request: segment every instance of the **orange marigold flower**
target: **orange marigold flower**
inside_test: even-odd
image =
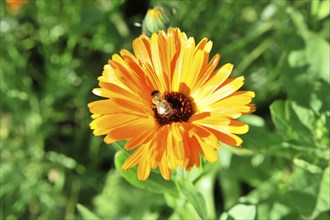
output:
[[[133,41],[134,55],[126,50],[121,50],[120,55],[114,54],[104,68],[103,74],[98,78],[100,88],[93,89],[93,93],[107,99],[91,102],[88,106],[91,112],[93,120],[90,125],[96,135],[106,135],[104,142],[111,143],[124,139],[128,140],[125,145],[127,151],[135,150],[125,162],[122,168],[126,170],[138,165],[138,179],[143,180],[148,178],[151,169],[159,168],[162,176],[168,180],[171,176],[171,170],[180,166],[187,170],[200,166],[200,153],[208,162],[215,162],[217,158],[216,150],[220,148],[218,140],[232,146],[240,146],[243,140],[235,134],[245,134],[248,130],[248,124],[235,120],[242,115],[253,112],[256,108],[250,103],[255,94],[251,91],[237,91],[243,85],[244,77],[228,78],[233,68],[233,64],[226,64],[216,70],[221,55],[217,54],[209,61],[209,56],[213,43],[204,37],[196,46],[194,38],[188,36],[177,28],[170,28],[167,33],[161,31],[149,38],[143,34]]]

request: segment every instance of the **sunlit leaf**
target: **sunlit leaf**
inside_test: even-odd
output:
[[[77,204],[77,208],[83,219],[84,220],[100,220],[100,218],[95,214],[87,208],[81,204]]]
[[[307,170],[312,173],[318,173],[322,172],[321,168],[317,166],[314,164],[308,162],[304,160],[296,158],[294,158],[293,162],[295,165]]]
[[[240,120],[250,125],[258,127],[263,127],[265,124],[265,120],[261,117],[257,115],[250,114],[248,115],[242,115],[244,116],[240,117]]]
[[[322,173],[312,173],[304,169],[296,167],[294,171],[289,180],[287,190],[281,198],[282,203],[286,204],[286,205],[291,207],[302,216],[311,216],[316,206],[317,197],[316,196],[319,191],[321,179],[322,179]]]
[[[207,212],[207,208],[205,199],[202,194],[198,191],[196,189],[191,183],[181,181],[177,183],[179,187],[178,187],[180,191],[185,197],[192,205],[195,209],[198,214],[201,218],[202,219],[207,219],[208,215]]]
[[[248,220],[252,219],[251,220],[256,218],[256,207],[255,205],[251,205],[239,204],[230,209],[228,213],[233,217],[237,219],[243,219],[241,218]]]
[[[305,42],[307,43],[306,48],[306,57],[309,62],[310,66],[310,71],[314,74],[318,75],[321,78],[330,83],[330,70],[329,66],[330,54],[330,46],[328,42],[324,39],[314,33],[311,33],[306,37]],[[316,51],[317,51],[318,56],[314,56]]]
[[[71,169],[75,169],[79,172],[81,173],[85,171],[85,167],[80,164],[79,164],[73,159],[63,154],[62,154],[55,152],[51,151],[46,153],[46,158],[54,163],[58,164],[66,168]]]
[[[319,21],[325,18],[330,15],[330,1],[324,0],[313,0],[311,3],[311,11],[312,13],[317,19]]]
[[[160,205],[164,204],[164,199],[163,194],[155,193],[144,190],[133,186],[129,183],[114,169],[111,169],[108,173],[101,192],[93,198],[93,203],[95,208],[95,212],[103,219],[124,219],[133,217],[137,219],[156,219],[159,215],[158,213],[164,210],[164,208]],[[166,207],[165,210],[171,209]]]
[[[323,113],[330,112],[330,100],[328,94],[330,90],[330,84],[323,80],[319,80],[321,81],[314,82],[313,91],[311,95],[310,107],[317,113]],[[326,117],[330,117],[329,115]],[[328,128],[330,127],[328,126],[327,126]]]
[[[305,51],[306,50],[302,49],[300,50],[293,51],[289,54],[288,59],[289,65],[292,67],[301,67],[307,65],[307,63]]]
[[[312,216],[312,218],[314,218],[320,214],[321,212],[328,211],[330,210],[330,187],[329,189],[330,183],[330,168],[329,166],[324,170],[321,182],[319,191],[317,197],[316,206]]]
[[[272,206],[270,211],[269,214],[269,219],[280,219],[284,218],[292,211],[289,206],[288,206],[285,204],[279,202],[275,202]]]
[[[310,144],[314,145],[313,140],[313,136],[311,132],[312,126],[315,119],[312,111],[302,107],[298,106],[296,103],[288,101],[285,102],[281,101],[275,101],[270,107],[272,119],[274,123],[277,128],[285,138],[287,140],[295,140],[303,143]]]
[[[230,219],[237,220],[243,220],[241,219],[248,220],[252,220],[256,219],[256,213],[257,213],[255,205],[238,204],[233,207],[227,212],[223,213],[220,217],[220,220],[232,220]]]
[[[299,33],[304,40],[306,45],[305,52],[305,58],[310,66],[310,70],[311,74],[316,77],[313,79],[322,78],[330,84],[330,76],[329,78],[330,72],[329,66],[330,54],[330,44],[324,39],[315,33],[309,30],[304,20],[302,13],[292,8],[288,8],[287,10],[293,21]],[[317,52],[317,57],[316,55]]]

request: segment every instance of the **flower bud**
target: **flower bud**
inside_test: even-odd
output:
[[[6,0],[7,7],[10,13],[14,14],[18,13],[21,7],[29,1],[27,0]]]
[[[155,7],[153,8],[148,10],[146,15],[143,21],[142,30],[143,33],[147,35],[151,35],[152,33],[156,33],[160,31],[161,30],[167,30],[171,25],[171,12],[167,9],[163,7]]]

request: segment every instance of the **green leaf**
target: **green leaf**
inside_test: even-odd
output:
[[[257,206],[257,213],[258,219],[271,219],[269,218],[270,214],[270,211],[272,204],[266,203],[259,203]]]
[[[237,204],[228,211],[229,217],[230,215],[233,219],[242,220],[240,219],[248,220],[252,220],[256,219],[256,214],[257,212],[256,207],[255,205]]]
[[[320,184],[322,177],[322,173],[312,173],[306,170],[296,166],[293,172],[288,183],[287,190],[281,198],[281,202],[292,208],[302,216],[308,217],[312,215],[316,206],[317,196],[318,191],[319,193]]]
[[[78,203],[77,206],[76,206],[79,212],[84,220],[99,220],[101,219],[97,216],[91,211],[81,204]]]
[[[320,4],[319,10],[320,9],[318,12],[318,16],[319,20],[323,19],[330,15],[330,1],[321,1]]]
[[[296,158],[294,158],[293,163],[297,166],[309,171],[309,172],[314,173],[318,173],[322,172],[321,168],[318,166],[314,164],[308,162],[302,159]]]
[[[305,145],[314,145],[313,140],[314,136],[312,132],[313,130],[313,126],[315,122],[315,117],[312,111],[306,108],[299,106],[295,103],[290,101],[276,101],[271,104],[270,108],[272,120],[279,131],[284,137],[287,140],[294,140]]]
[[[315,16],[318,21],[319,21],[325,18],[330,15],[330,1],[324,0],[314,0],[312,1],[311,2],[311,11],[313,16]]]
[[[284,198],[284,201],[288,202],[289,206],[288,204],[289,207],[294,207],[298,213],[303,216],[310,216],[315,206],[315,197],[313,194],[302,191],[302,189],[298,189],[296,190],[288,191]]]
[[[276,203],[272,204],[271,210],[269,212],[269,219],[282,219],[292,211],[291,209],[290,211],[290,206],[288,206],[279,202],[274,202]]]
[[[219,220],[229,220],[230,219],[228,213],[227,212],[223,212],[220,217]]]
[[[220,188],[222,193],[223,201],[223,205],[225,209],[229,209],[231,207],[236,203],[240,196],[241,191],[240,190],[240,183],[236,176],[235,177],[235,172],[232,172],[233,168],[232,161],[233,157],[233,153],[230,151],[230,147],[223,147],[220,154],[219,155],[219,162],[221,166],[222,169],[217,178],[218,178],[219,184],[215,186]]]
[[[320,186],[320,190],[319,190],[317,198],[316,205],[315,209],[311,218],[314,218],[320,214],[321,212],[328,211],[330,210],[330,187],[329,189],[330,183],[330,168],[329,166],[324,170]]]
[[[330,84],[323,80],[319,80],[319,81],[314,82],[313,89],[310,102],[309,104],[312,109],[317,113],[323,113],[330,112],[330,101],[328,94],[330,90]]]
[[[85,167],[80,164],[77,163],[76,160],[75,160],[71,158],[66,155],[58,153],[53,151],[48,151],[45,157],[50,161],[55,164],[58,164],[68,169],[74,169],[78,172],[81,173],[85,171],[86,170]]]
[[[128,157],[129,155],[126,153],[122,151],[118,151],[115,156],[115,164],[116,168],[119,172],[128,182],[137,187],[143,189],[153,192],[160,193],[169,193],[171,196],[178,197],[178,191],[177,191],[175,183],[172,181],[167,181],[162,178],[160,174],[153,172],[152,171],[148,179],[144,181],[140,181],[137,176],[137,168],[135,167],[125,171],[121,168],[125,161]]]
[[[293,67],[299,67],[307,65],[307,63],[305,51],[306,50],[302,49],[300,50],[295,50],[291,52],[290,53],[288,57],[288,61],[290,66]]]
[[[202,194],[198,191],[196,189],[190,182],[184,181],[186,182],[181,181],[179,182],[177,182],[178,188],[180,191],[191,204],[194,208],[198,214],[201,218],[202,219],[207,219],[208,216],[206,203],[205,199]]]
[[[326,150],[329,142],[329,133],[328,128],[329,118],[330,114],[328,112],[319,114],[316,114],[313,110],[303,107],[292,101],[276,101],[270,105],[271,116],[273,121],[277,129],[284,138],[284,140],[289,142],[289,147],[293,148],[295,146],[299,148],[306,148],[302,150],[316,153],[321,150]],[[323,154],[322,158],[326,158],[327,154]],[[320,106],[315,109],[317,110],[320,109]],[[306,147],[310,147],[307,149]]]
[[[248,134],[243,136],[243,141],[244,139],[243,145],[243,149],[257,150],[261,150],[261,151],[265,149],[265,146],[268,146],[267,151],[274,146],[278,145],[281,143],[282,139],[278,132],[274,132],[268,129],[264,126],[262,127],[258,127],[250,126],[250,129]],[[255,153],[256,152],[251,153],[254,155]]]
[[[288,127],[286,120],[285,121],[286,117],[284,102],[282,101],[274,101],[270,106],[270,108],[272,119],[275,125],[280,132],[281,133],[286,133],[287,125]]]
[[[291,107],[293,111],[301,123],[303,125],[311,130],[315,129],[313,125],[315,121],[315,116],[313,111],[309,109],[302,107],[298,105],[294,102],[291,102]]]
[[[267,200],[267,198],[271,198],[276,197],[276,194],[278,194],[278,180],[276,176],[274,174],[271,178],[258,185],[258,187],[251,192],[245,197],[242,197],[241,196],[240,201],[246,203],[251,203],[255,204],[260,203],[263,201]]]
[[[260,127],[264,127],[265,123],[265,120],[261,117],[257,115],[250,114],[248,115],[244,115],[240,117],[240,121],[242,121],[252,126]]]
[[[289,52],[288,59],[289,68],[284,68],[285,74],[280,75],[284,87],[288,94],[288,97],[302,104],[307,105],[310,101],[310,97],[315,81],[321,79],[330,84],[330,71],[329,67],[330,53],[330,45],[325,38],[309,29],[302,13],[294,8],[288,7],[287,12],[294,24],[297,35],[292,37],[298,42],[302,39],[304,42],[300,48],[294,48],[294,50]]]
[[[314,33],[310,33],[306,36],[305,40],[306,46],[306,58],[308,61],[310,65],[310,70],[312,74],[318,76],[318,77],[323,79],[329,83],[330,83],[330,76],[329,78],[330,72],[329,66],[330,54],[330,46],[328,42],[326,40]]]
[[[309,70],[312,76],[315,76],[315,78],[322,78],[330,84],[330,77],[329,79],[330,71],[329,67],[330,53],[330,44],[324,39],[317,34],[309,30],[303,17],[302,13],[292,8],[288,8],[287,11],[296,27],[299,35],[304,39],[306,47],[305,48],[305,58],[309,65],[310,65]]]
[[[164,203],[164,198],[162,194],[155,193],[146,191],[136,187],[134,187],[118,174],[118,173],[115,169],[111,169],[108,173],[101,192],[97,196],[93,197],[93,204],[95,208],[95,212],[102,218],[109,219],[156,219],[154,216],[159,212],[161,208],[159,206]],[[137,202],[142,201],[144,202]]]

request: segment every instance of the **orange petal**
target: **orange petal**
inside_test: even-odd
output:
[[[164,143],[166,146],[166,150],[164,155],[166,155],[167,156],[168,166],[171,169],[175,169],[180,165],[177,162],[176,158],[174,156],[174,145],[172,136],[170,132],[169,132],[167,136],[166,142]]]
[[[242,91],[234,93],[232,95],[211,105],[210,104],[210,108],[215,109],[221,108],[225,108],[225,106],[240,105],[245,105],[250,103],[255,95],[255,93],[250,91]]]
[[[124,170],[127,170],[133,167],[139,162],[141,157],[141,153],[144,148],[144,144],[143,146],[138,147],[128,158],[124,163],[122,166],[123,171]]]
[[[123,102],[125,101],[119,102],[119,103],[123,103],[123,106],[119,105],[115,103],[114,100],[98,100],[100,101],[95,101],[88,104],[89,109],[91,113],[93,113],[97,115],[118,114],[118,113],[129,114],[142,117],[148,117],[147,113],[140,109],[142,108],[135,105],[130,105],[133,103],[129,102]],[[117,99],[117,103],[118,103],[118,100]]]
[[[191,95],[195,98],[195,102],[200,106],[203,106],[204,101],[208,101],[210,98],[214,96],[213,94],[216,89],[220,86],[221,86],[224,81],[229,77],[233,68],[233,65],[228,63],[228,64],[223,65],[222,67],[217,70],[211,78],[207,80],[207,82],[198,89],[194,90],[194,93]]]
[[[162,175],[164,179],[169,180],[171,176],[171,171],[168,166],[167,157],[163,157],[159,166],[159,167],[161,174]]]
[[[220,86],[220,88],[213,92],[209,97],[205,98],[199,102],[196,102],[197,105],[206,106],[216,102],[227,97],[232,94],[240,88],[244,83],[244,77],[237,77],[239,78],[229,79],[225,80],[228,82],[226,85]]]
[[[154,70],[155,73],[160,83],[158,89],[163,92],[168,90],[170,89],[166,87],[166,85],[170,85],[166,81],[163,73],[162,66],[162,61],[160,58],[158,44],[158,36],[155,32],[152,36],[150,41],[151,57]]]
[[[150,169],[151,169],[149,160],[147,160],[149,159],[143,156],[147,153],[145,152],[144,151],[141,157],[140,162],[139,162],[137,171],[138,175],[138,179],[141,180],[145,180],[149,177],[150,173]]]
[[[154,133],[156,130],[157,129],[152,127],[149,129],[147,129],[143,131],[138,135],[133,137],[126,142],[125,147],[126,150],[130,150],[138,146],[147,143],[145,142],[149,142],[154,135]]]
[[[171,61],[173,57],[174,53],[174,50],[172,49],[172,45],[168,45],[171,43],[169,39],[166,35],[164,31],[161,31],[158,36],[158,41],[157,41],[159,56],[160,62],[161,60],[162,73],[164,76],[164,80],[166,90],[169,91],[171,90],[171,83],[170,85],[171,79],[171,74],[172,76],[171,69]]]
[[[131,89],[129,88],[124,84],[116,77],[115,71],[109,64],[105,64],[103,69],[102,76],[98,77],[99,82],[103,82],[110,83],[114,84],[129,91],[131,91]]]
[[[231,122],[229,126],[228,125],[229,131],[230,133],[239,134],[244,134],[248,132],[249,128],[250,127],[246,124],[240,121],[232,120],[231,121]]]
[[[205,84],[205,82],[215,74],[214,71],[218,64],[220,60],[220,55],[218,54],[216,54],[207,65],[203,65],[203,67],[198,77],[197,81],[195,85],[192,89],[192,91],[199,90],[200,87]]]
[[[205,159],[210,162],[214,162],[217,161],[218,157],[216,152],[214,148],[209,144],[205,142],[206,141],[200,138],[196,135],[195,137],[199,143],[201,147],[202,151],[202,153]]]
[[[188,146],[190,149],[191,154],[190,155],[189,162],[186,168],[186,169],[190,170],[193,166],[199,167],[200,165],[200,159],[199,152],[202,152],[201,147],[199,143],[195,137],[189,137],[189,135],[187,139],[189,144]]]
[[[198,120],[190,121],[194,124],[200,124],[202,125],[207,124],[221,126],[225,126],[229,124],[231,120],[228,118],[222,117],[217,115],[212,112],[212,114],[208,117],[203,118]]]
[[[121,57],[117,58],[117,56],[113,56],[112,60],[108,60],[110,65],[114,70],[114,72],[116,76],[119,80],[133,91],[137,96],[142,97],[149,93],[150,91],[147,86],[144,79],[139,76],[128,66],[126,62],[122,61]],[[122,63],[124,62],[125,64]]]
[[[161,161],[164,157],[166,157],[165,153],[167,145],[163,143],[166,143],[167,136],[169,132],[168,126],[165,125],[160,128],[159,129],[154,135],[149,148],[150,154],[149,160],[150,160],[152,168],[154,169],[158,167],[160,165]]]
[[[140,37],[134,40],[132,44],[134,53],[138,60],[139,59],[142,63],[146,63],[151,64],[151,59],[150,40],[147,36],[143,35],[140,36]]]
[[[138,121],[142,120],[138,117],[134,115],[126,114],[113,114],[109,115],[104,115],[99,117],[95,119],[90,123],[90,127],[93,129],[99,130],[112,128],[127,124],[133,121]]]
[[[172,135],[173,141],[173,147],[174,155],[177,161],[182,162],[182,164],[180,163],[181,167],[183,164],[183,162],[185,158],[183,142],[182,134],[183,130],[181,123],[172,123],[171,126],[171,130],[170,134]]]
[[[111,138],[117,139],[118,140],[127,139],[138,135],[146,129],[150,129],[154,127],[154,120],[152,119],[139,119],[141,120],[136,120],[126,124],[123,126],[113,128],[113,129],[110,133]]]
[[[145,131],[142,129],[147,129],[155,125],[154,124],[153,120],[139,119],[141,120],[137,120],[126,123],[116,127],[112,127],[107,130],[109,133],[104,139],[104,141],[108,144],[112,143],[116,141],[130,138],[138,135],[143,131]],[[103,129],[99,130],[94,130],[94,132],[101,131],[102,133]]]
[[[209,112],[204,112],[196,114],[195,114],[191,116],[189,120],[190,122],[203,119],[204,118],[208,117],[212,114]]]
[[[183,138],[185,150],[185,154],[188,160],[185,168],[188,168],[189,170],[189,167],[196,166],[198,167],[200,164],[199,152],[203,151],[202,150],[198,142],[195,137],[190,137],[191,130],[195,127],[188,123],[184,123],[182,124],[185,129],[184,137]]]
[[[124,109],[136,114],[141,113],[139,114],[143,117],[149,117],[153,115],[154,114],[151,107],[151,97],[149,102],[147,105],[143,105],[140,103],[136,101],[135,102],[122,99],[113,98],[112,101],[122,108],[123,109]]]
[[[231,146],[240,146],[242,143],[243,142],[241,138],[234,134],[230,133],[223,133],[215,129],[218,129],[213,127],[214,126],[207,125],[209,126],[206,126],[204,124],[204,128],[215,135],[219,141],[220,141]]]
[[[113,98],[113,97],[125,99],[136,100],[137,98],[136,94],[132,93],[131,91],[121,87],[113,83],[105,82],[100,82],[99,85],[101,88],[94,89],[93,92],[96,95],[103,97],[109,98]],[[103,89],[100,91],[109,91],[110,93],[103,94],[99,93],[98,94],[98,89]]]
[[[180,34],[179,33],[178,39],[179,37],[178,42],[180,42],[180,50],[179,48],[180,53],[177,56],[172,78],[172,91],[178,91],[179,87],[181,82],[185,82],[183,80],[183,74],[187,72],[185,72],[183,70],[183,63],[182,63],[184,55],[187,53],[186,57],[187,56],[189,55],[193,52],[191,52],[192,44],[194,44],[193,40],[191,38],[188,40],[186,35]],[[189,50],[186,49],[187,47],[191,49]]]

